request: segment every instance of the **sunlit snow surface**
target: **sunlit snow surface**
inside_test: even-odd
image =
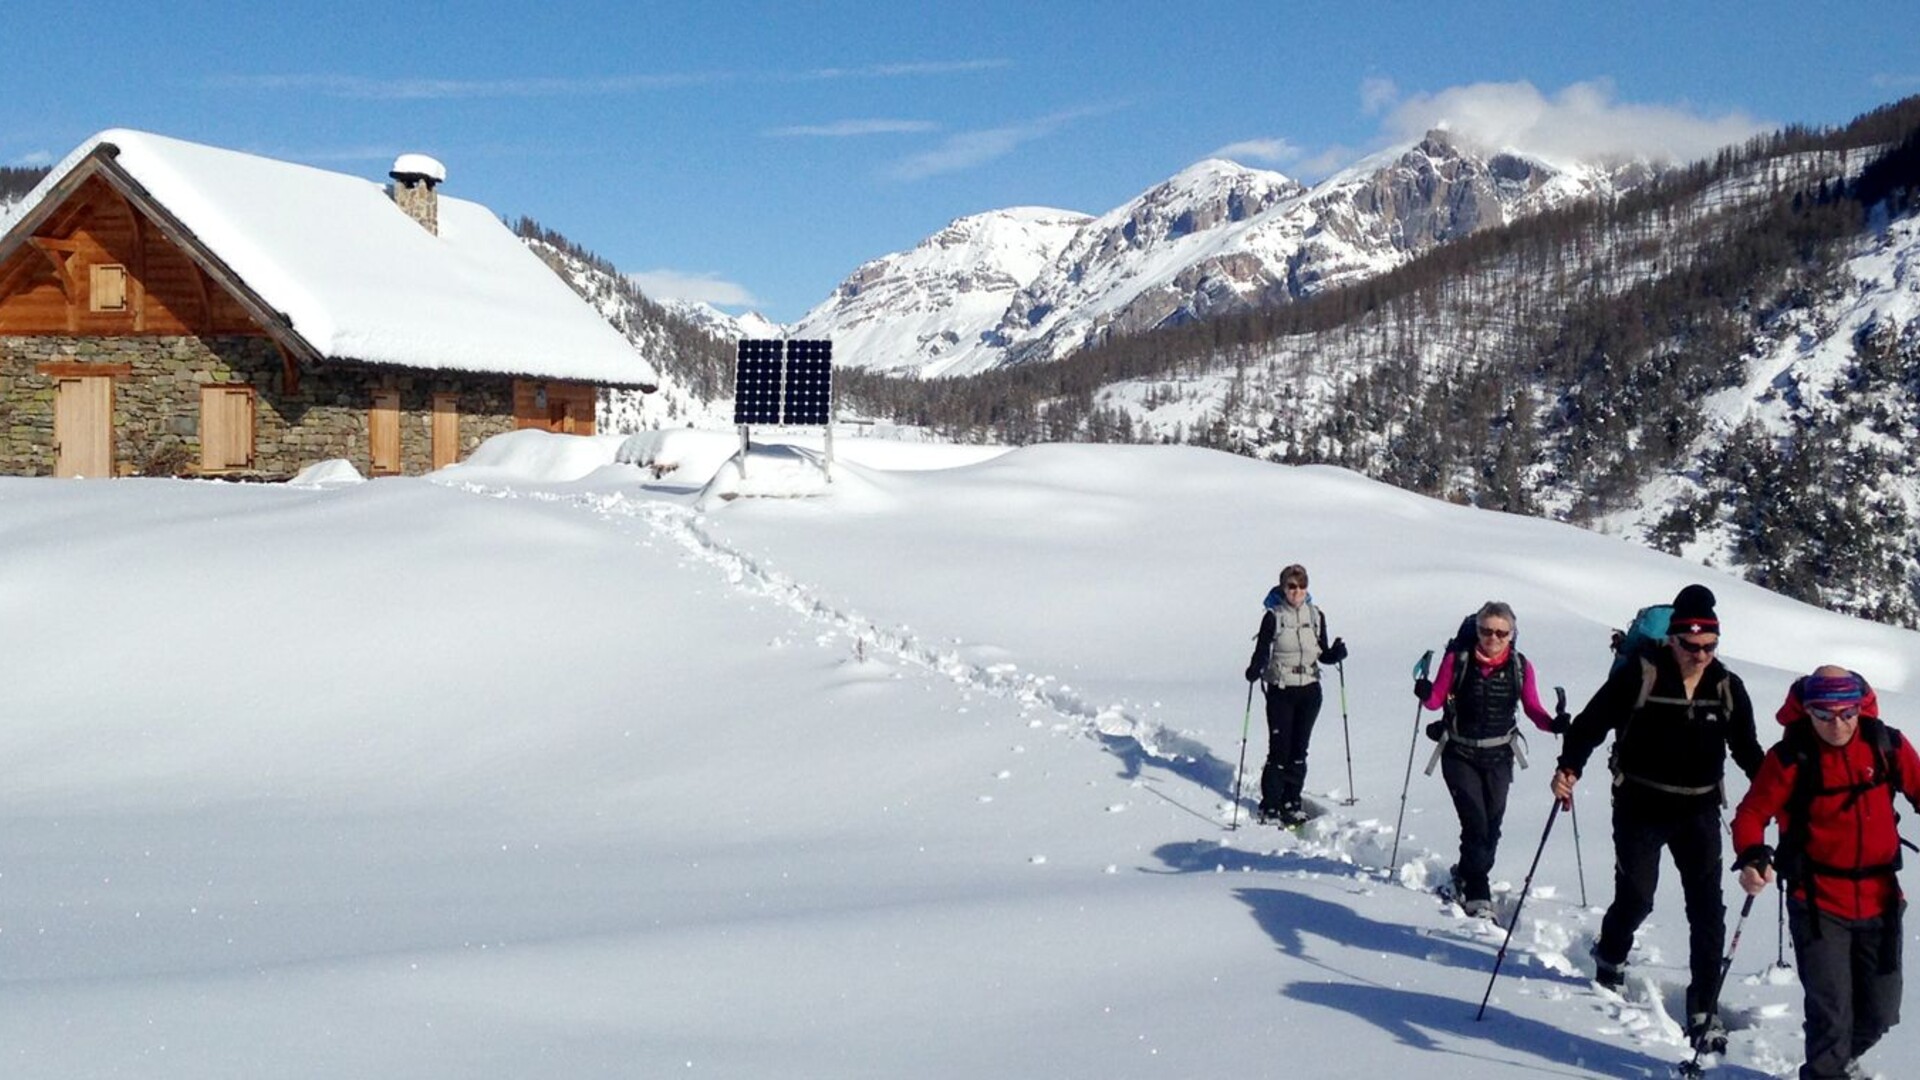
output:
[[[879,1077],[1662,1076],[1685,1055],[1676,1028],[1686,935],[1677,886],[1666,881],[1623,999],[1592,990],[1586,951],[1610,891],[1606,787],[1581,788],[1586,908],[1570,821],[1556,821],[1484,1021],[1473,1020],[1502,935],[1456,917],[1426,891],[1451,862],[1456,829],[1442,784],[1413,768],[1397,867],[1385,864],[1415,735],[1410,668],[1483,599],[1508,600],[1543,681],[1582,703],[1604,675],[1608,629],[1699,575],[1687,564],[1572,528],[1426,501],[1330,468],[1291,469],[1194,449],[1041,446],[1011,452],[840,439],[829,472],[824,444],[758,443],[742,468],[735,434],[674,433],[583,439],[520,432],[429,478],[362,481],[335,464],[284,487],[174,481],[0,480],[0,636],[10,671],[0,764],[0,1076],[31,1078]],[[1253,826],[1230,805],[1244,732],[1249,794],[1265,747],[1241,677],[1267,587],[1296,560],[1352,658],[1327,680],[1308,790],[1331,811],[1297,836]],[[1748,679],[1764,728],[1790,677],[1827,660],[1861,669],[1904,723],[1920,636],[1837,617],[1716,576],[1727,661]],[[1799,1059],[1799,987],[1776,961],[1773,894],[1748,919],[1728,992],[1729,1076],[1789,1075]],[[1516,784],[1496,878],[1506,917],[1547,821],[1548,736]],[[1920,1049],[1907,1026],[1868,1059],[1885,1073]]]

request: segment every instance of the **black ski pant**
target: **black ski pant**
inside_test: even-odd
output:
[[[1322,689],[1317,681],[1296,687],[1264,687],[1266,717],[1269,737],[1268,756],[1262,771],[1261,786],[1261,811],[1270,813],[1299,805],[1306,777],[1308,749],[1313,728],[1322,704]]]
[[[1615,965],[1625,964],[1636,931],[1653,909],[1663,847],[1670,851],[1681,881],[1689,930],[1689,961],[1691,981],[1687,994],[1688,1015],[1711,1011],[1725,933],[1725,907],[1722,895],[1722,834],[1718,794],[1678,795],[1639,786],[1629,779],[1614,791],[1612,824],[1615,852],[1615,896],[1602,921],[1596,952],[1599,959]]]
[[[1489,876],[1496,857],[1513,771],[1513,753],[1504,747],[1494,754],[1442,752],[1441,771],[1460,821],[1460,855],[1456,870],[1466,900],[1490,900]]]
[[[1837,1080],[1846,1076],[1846,1063],[1864,1054],[1898,1022],[1902,992],[1902,914],[1899,909],[1869,920],[1849,920],[1811,911],[1797,898],[1789,902],[1789,924],[1804,992],[1804,1024],[1806,1060],[1799,1073],[1800,1080]],[[1812,931],[1817,917],[1819,933]]]

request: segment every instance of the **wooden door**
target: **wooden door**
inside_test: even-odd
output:
[[[254,461],[254,396],[251,386],[203,386],[201,393],[200,437],[202,450],[201,469],[208,472],[250,468]]]
[[[436,393],[432,400],[432,421],[431,436],[432,468],[438,469],[457,462],[459,458],[459,428],[458,395],[453,393]]]
[[[114,475],[113,418],[113,381],[112,377],[84,376],[80,377],[61,377],[56,380],[55,426],[54,436],[56,456],[54,475],[58,477],[110,477]]]
[[[402,472],[400,414],[400,395],[398,389],[375,389],[372,394],[372,407],[369,417],[370,455],[370,474],[375,475],[396,475]]]

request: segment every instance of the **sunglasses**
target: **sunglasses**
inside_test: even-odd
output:
[[[1843,723],[1857,720],[1861,714],[1860,706],[1852,706],[1836,708],[1826,708],[1809,706],[1807,711],[1810,717],[1817,721],[1827,723]]]
[[[1689,653],[1695,655],[1712,655],[1717,649],[1717,641],[1712,642],[1698,643],[1675,637],[1674,643]]]
[[[1289,583],[1284,586],[1284,590],[1289,592],[1296,591],[1301,591],[1303,592],[1307,590],[1307,586],[1300,583]]]
[[[1497,640],[1506,640],[1512,636],[1512,631],[1508,629],[1478,628],[1479,637],[1490,638]]]

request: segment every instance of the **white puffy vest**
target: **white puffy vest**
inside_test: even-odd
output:
[[[1275,633],[1264,677],[1269,684],[1286,687],[1304,686],[1319,681],[1318,659],[1321,649],[1319,643],[1320,615],[1313,604],[1304,602],[1297,607],[1283,603],[1274,609]]]

